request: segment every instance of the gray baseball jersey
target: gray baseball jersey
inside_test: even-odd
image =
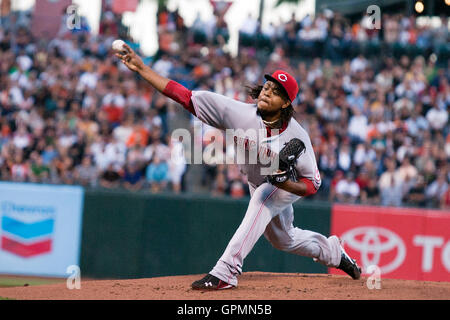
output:
[[[243,261],[262,234],[274,247],[284,251],[299,255],[310,257],[325,265],[335,267],[339,265],[341,255],[339,239],[335,236],[327,237],[315,232],[300,229],[293,226],[294,217],[292,203],[302,198],[263,181],[266,175],[262,169],[273,168],[268,163],[269,159],[274,159],[284,145],[293,138],[299,138],[305,143],[306,151],[297,159],[296,166],[299,177],[303,177],[312,181],[317,190],[320,186],[321,181],[312,144],[307,133],[295,119],[291,119],[287,127],[281,133],[267,137],[265,125],[257,112],[256,104],[243,103],[215,93],[204,91],[193,91],[191,97],[196,114],[199,119],[208,125],[231,132],[237,147],[242,147],[246,150],[245,161],[239,164],[243,172],[247,174],[251,193],[251,198],[244,219],[233,236],[224,252],[210,273],[225,282],[237,286],[237,277],[242,271]],[[258,162],[252,158],[256,153]]]
[[[270,161],[275,159],[284,144],[294,138],[298,138],[303,141],[306,147],[306,151],[297,160],[296,167],[298,172],[298,176],[306,178],[312,181],[316,189],[320,188],[321,180],[313,148],[309,136],[302,126],[292,117],[286,129],[279,134],[269,137],[266,136],[266,128],[261,118],[257,113],[257,107],[253,104],[249,104],[237,101],[228,97],[206,91],[193,91],[192,95],[192,99],[196,114],[199,119],[209,125],[223,130],[232,129],[233,139],[237,147],[245,149],[245,160],[238,162],[242,170],[248,177],[248,181],[255,186],[261,185],[264,181],[266,175],[262,169],[270,167]],[[253,158],[257,160],[252,162]]]

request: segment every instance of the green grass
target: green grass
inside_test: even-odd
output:
[[[65,281],[65,279],[45,279],[41,278],[19,277],[1,277],[0,275],[0,288],[3,287],[3,288],[8,287],[19,287],[28,285],[31,286],[50,284],[60,283]]]
[[[13,298],[3,297],[0,296],[0,300],[17,300]]]

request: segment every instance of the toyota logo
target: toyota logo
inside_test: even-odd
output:
[[[361,257],[361,262],[364,270],[371,265],[376,265],[380,267],[381,273],[388,273],[393,271],[399,267],[404,261],[406,254],[406,248],[402,239],[395,233],[385,228],[368,226],[353,228],[352,229],[344,233],[341,238],[349,248],[359,252]],[[396,256],[388,263],[380,266],[381,255],[395,251],[396,249]]]
[[[278,77],[279,80],[283,82],[286,82],[287,80],[287,76],[284,74],[279,74]]]

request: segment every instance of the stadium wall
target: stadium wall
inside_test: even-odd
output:
[[[206,273],[214,266],[243,218],[249,199],[214,198],[196,195],[153,195],[149,193],[82,189],[81,187],[14,183],[0,183],[0,273],[9,274],[62,277],[67,277],[67,269],[71,264],[80,266],[82,277],[95,278],[135,278]],[[362,275],[368,276],[378,271],[382,278],[439,281],[450,281],[450,211],[410,208],[374,207],[369,206],[334,204],[304,199],[294,204],[296,226],[328,235],[335,234],[343,240],[345,249],[362,266],[365,273],[372,266],[377,267]],[[288,254],[275,249],[262,237],[245,261],[244,271],[255,271],[314,273],[340,273],[334,268],[329,270],[311,259]]]
[[[151,195],[147,193],[137,193],[113,191],[86,190],[85,194],[80,268],[83,276],[97,278],[134,278],[207,273],[215,265],[244,216],[248,203],[248,199],[224,199],[187,195]],[[307,258],[285,253],[275,249],[262,237],[247,258],[244,268],[248,271],[327,273],[327,268]],[[295,214],[294,224],[299,227],[319,232],[328,236],[330,228],[330,217],[331,207],[328,203],[312,201],[300,201],[294,204]]]

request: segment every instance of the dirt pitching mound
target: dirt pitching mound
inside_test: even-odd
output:
[[[46,285],[6,288],[0,288],[0,298],[43,300],[184,300],[316,300],[321,299],[336,300],[351,300],[362,299],[366,300],[381,299],[394,300],[409,299],[450,300],[450,282],[435,282],[388,279],[381,279],[381,289],[367,289],[367,278],[353,280],[346,276],[323,274],[317,274],[246,272],[239,279],[238,287],[230,290],[216,291],[204,291],[192,290],[190,286],[192,282],[204,276],[202,275],[194,275],[125,280],[90,280],[81,282],[81,289],[68,290],[65,283]]]

